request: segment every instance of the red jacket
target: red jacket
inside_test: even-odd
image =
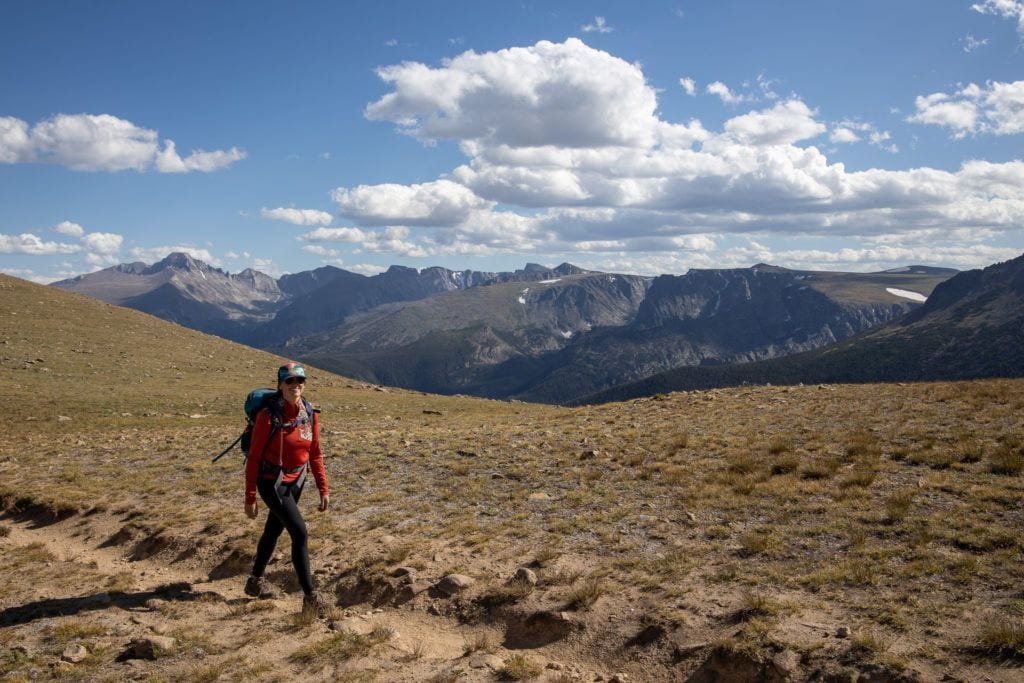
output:
[[[255,503],[257,499],[256,483],[260,470],[260,465],[263,460],[287,469],[297,468],[308,462],[310,471],[314,478],[321,497],[328,495],[328,485],[319,438],[319,421],[315,412],[311,417],[313,423],[278,429],[268,443],[271,430],[271,415],[267,408],[258,413],[254,424],[246,469],[245,504]],[[299,406],[283,401],[282,421],[286,423],[295,420],[299,413]],[[284,475],[282,482],[286,483],[294,481],[300,476],[299,472]]]

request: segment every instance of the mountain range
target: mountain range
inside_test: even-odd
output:
[[[681,367],[729,366],[779,357],[827,346],[907,315],[957,271],[916,266],[872,274],[797,271],[761,264],[750,268],[691,270],[687,275],[650,277],[587,271],[567,263],[551,269],[534,263],[514,272],[455,271],[438,267],[418,269],[395,266],[372,278],[329,266],[275,279],[252,269],[233,275],[177,252],[156,264],[130,263],[59,282],[55,286],[156,315],[188,327],[287,355],[363,380],[426,391],[557,403],[568,402]]]
[[[588,396],[576,402],[589,403],[628,399],[673,391],[753,384],[843,383],[953,380],[1024,376],[1024,256],[982,269],[962,272],[935,287],[927,302],[890,324],[882,326],[848,340],[808,352],[760,362],[716,367],[681,367]]]

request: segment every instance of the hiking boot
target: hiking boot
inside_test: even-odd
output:
[[[249,576],[246,582],[244,589],[245,594],[260,599],[276,599],[281,597],[281,591],[264,577]]]
[[[330,609],[328,601],[318,592],[314,592],[304,596],[302,610],[304,614],[315,613],[317,617],[325,617]]]

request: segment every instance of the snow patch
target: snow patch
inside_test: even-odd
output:
[[[571,331],[559,331],[559,334],[565,338],[565,339],[569,339],[573,336],[573,332]]]
[[[518,298],[519,303],[523,304],[524,305],[527,303],[524,295],[528,293],[529,292],[529,288],[527,288],[522,290],[521,294]]]
[[[927,297],[919,293],[911,291],[893,288],[886,288],[887,292],[893,295],[919,302],[923,302],[927,301]]]
[[[539,281],[539,284],[553,284],[561,281],[561,277],[556,279],[545,280]]]

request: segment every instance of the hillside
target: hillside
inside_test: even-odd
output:
[[[398,305],[373,309],[323,333],[293,340],[287,350],[325,368],[374,382],[426,391],[560,403],[683,365],[729,364],[782,356],[827,345],[898,317],[920,304],[906,296],[924,298],[951,273],[940,271],[864,274],[797,271],[761,265],[752,268],[693,270],[684,276],[663,275],[653,279],[592,272],[537,281],[470,287]]]
[[[963,272],[937,286],[925,303],[895,323],[871,331],[834,346],[784,358],[727,367],[679,368],[584,398],[584,403],[623,400],[662,392],[755,384],[796,384],[801,383],[921,381],[1024,376],[1024,255],[1015,259],[982,269]]]
[[[875,681],[1020,680],[1020,568],[1024,450],[1024,381],[725,389],[578,409],[429,395],[375,387],[312,369],[308,396],[322,409],[333,508],[319,515],[314,495],[303,497],[317,581],[338,605],[331,621],[303,621],[284,551],[269,573],[291,592],[280,600],[251,601],[240,591],[260,526],[243,517],[238,455],[212,465],[208,458],[238,434],[243,394],[272,374],[278,358],[94,300],[0,275],[0,396],[10,434],[0,451],[0,646],[0,675],[16,680],[206,680],[491,681],[497,678],[558,681],[867,680]],[[452,572],[474,580],[465,590],[448,597],[436,585]],[[158,650],[153,659],[139,654],[139,638]]]

